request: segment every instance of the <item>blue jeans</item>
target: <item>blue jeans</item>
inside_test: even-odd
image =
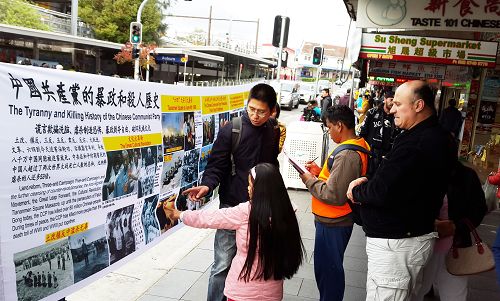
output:
[[[314,259],[314,269],[316,281],[320,296],[320,301],[342,301],[345,289],[345,280],[343,264],[344,253],[352,233],[353,226],[330,227],[318,222],[315,222],[316,229],[315,234]]]
[[[497,279],[498,284],[500,285],[500,225],[497,229],[497,232],[496,239],[492,247],[492,251],[494,256],[496,269]]]
[[[236,245],[235,236],[236,232],[233,230],[227,230],[217,229],[214,242],[214,262],[211,271],[208,288],[207,301],[226,301],[224,294],[225,281],[233,259],[236,254]],[[232,207],[221,203],[220,208]]]

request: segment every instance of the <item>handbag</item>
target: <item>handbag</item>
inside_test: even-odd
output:
[[[492,270],[495,266],[494,258],[491,249],[484,243],[483,243],[476,230],[468,219],[463,220],[469,228],[474,238],[474,243],[471,247],[460,248],[456,246],[455,239],[451,248],[446,257],[445,261],[447,270],[450,274],[458,276],[478,274],[487,271]]]

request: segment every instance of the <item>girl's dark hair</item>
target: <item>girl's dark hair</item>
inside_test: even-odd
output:
[[[301,240],[299,228],[296,216],[282,178],[277,167],[269,163],[260,163],[255,168],[256,177],[254,180],[248,231],[248,253],[243,267],[238,278],[246,281],[261,279],[267,280],[271,279],[278,280],[289,279],[295,274],[302,263],[305,251]],[[255,273],[251,276],[252,266],[257,256],[257,265]]]

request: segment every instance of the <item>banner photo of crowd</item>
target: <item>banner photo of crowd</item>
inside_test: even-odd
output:
[[[225,87],[191,87],[142,82],[134,82],[132,86],[130,80],[54,69],[0,63],[0,87],[3,92],[4,109],[0,113],[2,131],[0,164],[5,167],[5,172],[0,174],[0,185],[3,199],[9,201],[0,203],[1,268],[0,279],[1,283],[0,300],[59,300],[64,297],[113,271],[166,237],[182,224],[168,219],[164,208],[176,208],[180,210],[199,210],[218,196],[217,188],[212,197],[193,203],[182,193],[189,188],[200,184],[221,126],[230,126],[231,119],[242,114],[246,101],[240,102],[254,84]],[[230,95],[242,95],[237,102],[230,102]]]

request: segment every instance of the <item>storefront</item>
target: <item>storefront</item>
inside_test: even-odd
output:
[[[481,80],[490,68],[495,68],[498,43],[486,41],[479,41],[429,37],[409,36],[394,34],[375,34],[363,33],[361,50],[359,58],[369,60],[368,69],[369,83],[373,85],[391,86],[396,87],[408,80],[423,79],[431,83],[436,90],[436,98],[435,105],[439,115],[447,106],[450,99],[455,99],[458,107],[464,117],[463,128],[460,134],[460,157],[469,158],[476,145],[483,140],[491,140],[491,133],[497,132],[494,120],[496,120],[496,107],[485,101],[483,106],[480,95]],[[476,134],[478,140],[474,141],[474,133],[475,125],[480,121],[489,123],[487,135]],[[490,81],[487,76],[483,81],[484,86],[498,84],[498,77],[492,76]],[[498,143],[500,143],[500,115],[498,121]],[[489,89],[483,91],[498,91],[498,87]],[[484,116],[479,119],[481,109]],[[495,112],[491,112],[494,106]]]

